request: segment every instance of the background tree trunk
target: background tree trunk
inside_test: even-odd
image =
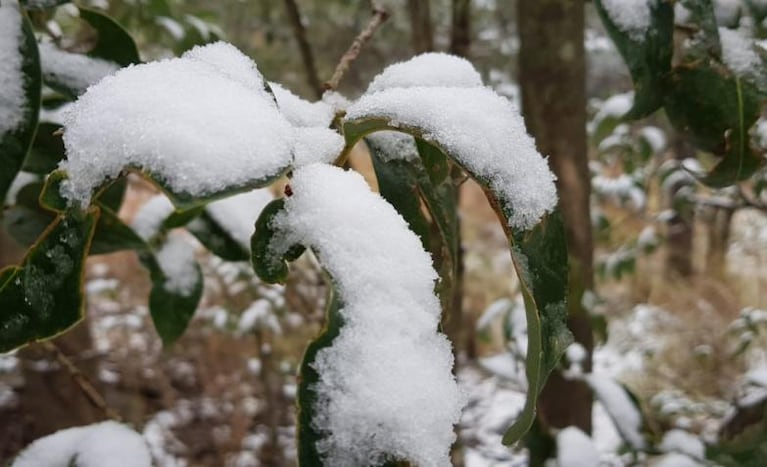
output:
[[[430,10],[430,0],[408,0],[408,7],[411,26],[412,42],[414,53],[418,54],[434,51],[432,25]]]
[[[285,4],[287,12],[299,49],[305,69],[308,85],[317,98],[322,98],[323,90],[319,77],[315,62],[314,55],[307,37],[306,29],[303,23],[299,9],[295,0],[285,0]]]
[[[590,218],[590,181],[589,177],[586,132],[585,64],[584,39],[584,0],[519,0],[517,17],[521,44],[519,58],[522,108],[528,130],[535,137],[538,149],[545,155],[550,155],[549,162],[558,179],[557,183],[560,196],[560,206],[565,221],[570,262],[569,287],[569,325],[577,340],[590,352],[593,346],[593,337],[588,313],[581,304],[583,292],[593,287],[593,245]],[[539,424],[544,433],[551,427],[577,426],[588,433],[591,429],[592,396],[587,386],[581,382],[567,381],[555,370],[543,391],[539,403]],[[588,372],[591,366],[589,357],[583,369]],[[552,453],[540,453],[544,459]]]
[[[471,0],[452,0],[452,14],[451,19],[452,23],[451,28],[450,53],[460,56],[468,57],[471,41],[471,29],[470,25],[471,7]]]

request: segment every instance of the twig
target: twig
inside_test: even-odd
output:
[[[373,16],[365,28],[354,40],[349,48],[341,58],[331,78],[324,85],[324,90],[336,90],[345,73],[347,72],[351,64],[358,56],[362,48],[370,39],[376,31],[389,17],[389,13],[378,6],[374,5],[373,10]]]
[[[322,88],[316,66],[311,46],[307,38],[306,28],[301,18],[300,12],[295,0],[285,0],[285,4],[295,37],[297,41],[307,75],[308,84],[319,99],[322,93]]]
[[[50,341],[44,341],[39,343],[46,351],[53,355],[58,362],[69,372],[70,376],[79,387],[88,400],[96,407],[102,411],[107,417],[115,421],[120,422],[124,421],[118,413],[108,406],[102,395],[98,392],[86,375],[62,352],[60,348]]]

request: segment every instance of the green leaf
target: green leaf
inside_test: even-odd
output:
[[[61,186],[63,182],[67,180],[67,175],[65,171],[61,170],[56,170],[50,174],[46,180],[40,195],[40,205],[49,210],[62,213],[66,211],[68,206],[68,202],[61,194]]]
[[[119,212],[128,185],[127,178],[121,177],[113,181],[108,182],[106,186],[98,191],[95,198],[99,203],[115,212]]]
[[[277,199],[267,204],[262,211],[255,225],[255,231],[251,239],[251,262],[257,275],[267,283],[285,283],[289,272],[287,261],[293,261],[302,255],[305,249],[302,245],[292,245],[283,256],[276,256],[271,249],[270,245],[276,233],[275,229],[272,224],[273,219],[284,209],[285,199]]]
[[[80,17],[92,26],[98,34],[98,40],[95,47],[88,54],[88,55],[114,62],[122,66],[140,63],[139,53],[135,43],[130,35],[118,22],[106,15],[95,10],[82,7],[78,7],[80,12]]]
[[[64,158],[65,151],[62,136],[55,133],[61,129],[61,125],[45,122],[40,122],[32,145],[23,165],[22,170],[38,174],[46,174],[52,172]]]
[[[33,341],[52,337],[68,329],[81,319],[84,305],[82,286],[85,259],[98,217],[98,208],[92,208],[86,212],[71,212],[64,216],[59,216],[27,254],[20,266],[14,266],[0,274],[5,280],[0,289],[0,352],[6,352]]]
[[[300,467],[323,467],[320,454],[315,444],[323,437],[314,428],[315,413],[318,402],[317,394],[312,387],[319,382],[319,375],[314,366],[314,362],[319,351],[332,345],[334,339],[339,335],[343,320],[339,312],[343,307],[339,295],[331,284],[329,287],[324,328],[317,338],[310,343],[305,352],[302,361],[298,378],[299,382],[297,397],[297,437],[298,459]]]
[[[155,327],[165,346],[172,345],[185,331],[199,304],[203,290],[203,277],[199,265],[195,264],[196,283],[190,294],[181,294],[168,289],[166,285],[169,278],[164,273],[155,257],[150,253],[143,253],[139,255],[142,262],[149,270],[153,285],[149,298],[149,310]]]
[[[90,249],[90,254],[94,255],[105,254],[125,250],[132,250],[143,251],[149,248],[147,244],[132,228],[127,225],[119,218],[115,212],[105,205],[97,203],[101,210],[101,215],[97,223],[96,229]]]
[[[248,261],[250,258],[250,252],[231,237],[231,235],[223,228],[210,216],[204,212],[199,217],[187,224],[187,230],[193,234],[205,247],[217,256],[227,261]]]
[[[760,115],[761,99],[758,91],[753,85],[744,82],[721,67],[700,64],[696,66],[679,66],[673,71],[665,103],[666,112],[671,122],[677,130],[687,135],[696,146],[725,158],[709,176],[702,179],[703,182],[716,186],[725,186],[747,178],[764,162],[761,156],[750,149],[748,132]]]
[[[21,56],[21,70],[23,101],[23,108],[18,110],[22,113],[19,123],[12,128],[3,129],[0,133],[0,206],[2,206],[9,188],[22,166],[25,158],[34,138],[38,122],[41,93],[41,72],[39,54],[35,37],[31,26],[27,18],[19,11],[21,26],[19,46],[18,51],[3,51],[10,54],[17,53]],[[13,10],[14,6],[4,6],[2,10]],[[7,43],[0,43],[0,48],[7,48]],[[11,109],[14,116],[17,109]]]
[[[649,115],[661,107],[663,100],[663,87],[664,81],[671,68],[671,62],[673,51],[673,30],[674,26],[673,5],[667,1],[648,2],[651,10],[651,23],[643,39],[639,40],[622,30],[612,21],[603,4],[603,0],[595,0],[596,8],[608,34],[615,44],[628,67],[634,83],[635,94],[633,107],[625,117],[631,119],[637,119]]]
[[[683,62],[686,63],[713,58],[721,61],[722,49],[718,31],[718,27],[713,2],[710,0],[680,0],[681,5],[689,11],[690,15],[690,22],[693,27],[694,31],[689,38]]]
[[[490,181],[482,178],[466,167],[460,167],[482,186],[488,199],[498,215],[510,244],[511,256],[521,284],[522,293],[525,300],[528,330],[528,342],[526,372],[529,380],[526,406],[519,418],[504,435],[503,442],[508,445],[515,443],[528,431],[535,417],[535,405],[541,389],[553,368],[557,366],[565,349],[572,341],[572,335],[566,325],[567,312],[568,260],[564,226],[559,212],[550,213],[529,231],[512,231],[507,220],[513,216],[514,206],[500,204],[489,188]],[[351,147],[361,138],[374,131],[400,131],[421,139],[423,129],[401,125],[393,126],[384,117],[344,122],[344,129],[347,149]],[[439,145],[439,141],[431,141],[429,145],[451,158],[457,165],[461,166],[459,158],[451,154]]]
[[[32,182],[21,188],[16,196],[16,204],[8,208],[3,215],[3,226],[18,243],[26,247],[31,246],[55,219],[55,215],[39,205],[38,199],[43,186],[43,182]]]

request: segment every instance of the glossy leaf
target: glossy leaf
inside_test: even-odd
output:
[[[68,329],[81,319],[84,305],[82,286],[85,260],[98,216],[98,208],[92,208],[86,212],[71,212],[57,219],[29,251],[20,266],[14,266],[0,274],[5,280],[0,289],[0,352],[6,352],[30,342],[52,337]]]
[[[122,66],[140,63],[139,53],[135,43],[130,35],[118,22],[106,15],[95,10],[82,7],[79,7],[80,17],[92,26],[96,31],[98,35],[98,39],[96,45],[88,54],[88,55],[114,62]]]
[[[27,18],[19,12],[21,17],[22,33],[18,52],[22,57],[21,68],[24,103],[21,120],[15,128],[11,128],[0,135],[0,207],[4,203],[5,197],[9,188],[22,166],[25,158],[34,138],[38,122],[41,93],[41,71],[39,55],[37,44],[32,28]],[[6,5],[3,10],[9,10],[15,7]],[[6,47],[4,43],[0,47]]]
[[[562,354],[572,340],[572,335],[566,325],[567,311],[567,285],[568,265],[564,225],[558,211],[548,215],[529,231],[512,231],[507,221],[513,214],[514,206],[500,204],[489,188],[489,181],[485,180],[466,168],[461,167],[480,184],[499,218],[509,241],[513,263],[521,284],[522,293],[525,300],[528,330],[528,343],[526,369],[529,382],[525,409],[514,424],[504,433],[503,442],[508,445],[515,443],[528,431],[535,417],[535,406],[539,393],[550,373],[558,364]],[[352,147],[361,138],[374,131],[400,131],[418,138],[422,136],[423,130],[415,127],[389,124],[385,117],[344,122],[344,129],[347,147]],[[439,141],[431,141],[430,145],[450,157],[459,166],[459,160],[439,146]]]
[[[187,224],[187,230],[193,234],[205,247],[218,257],[228,261],[248,261],[250,258],[250,252],[233,239],[229,233],[223,228],[210,216],[204,212]]]
[[[251,239],[251,262],[257,275],[267,283],[285,283],[289,270],[287,262],[295,260],[302,255],[305,249],[302,245],[293,245],[284,256],[275,256],[271,249],[270,244],[275,236],[276,231],[272,225],[272,221],[277,214],[284,209],[285,199],[276,199],[265,206],[255,224],[255,232]]]
[[[623,31],[612,21],[603,4],[602,0],[594,0],[599,15],[607,31],[627,65],[631,74],[635,90],[634,105],[625,118],[636,119],[649,115],[661,107],[663,100],[663,83],[671,68],[671,62],[673,51],[673,30],[674,26],[673,5],[667,1],[648,2],[651,9],[651,23],[644,37],[640,41]]]
[[[39,174],[46,174],[55,170],[61,160],[64,159],[64,147],[63,140],[60,134],[55,134],[61,129],[61,125],[45,122],[40,122],[33,143],[23,165],[23,171]]]
[[[130,227],[123,222],[111,208],[99,203],[101,214],[98,220],[90,251],[92,255],[106,254],[118,251],[127,250],[131,250],[142,251],[148,248],[147,243]]]

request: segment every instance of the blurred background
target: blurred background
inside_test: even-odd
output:
[[[685,168],[698,163],[694,149],[673,131],[661,112],[631,124],[619,120],[631,105],[631,79],[620,56],[605,33],[590,1],[585,4],[584,61],[572,69],[584,71],[588,169],[585,190],[591,212],[573,221],[591,231],[592,239],[573,254],[593,259],[594,284],[586,283],[582,301],[594,336],[593,372],[621,383],[634,394],[643,417],[642,430],[657,448],[655,453],[629,453],[615,417],[598,401],[587,400],[594,446],[603,465],[651,464],[666,451],[679,451],[696,463],[698,444],[664,444],[664,436],[676,429],[708,443],[764,427],[764,402],[767,398],[767,291],[767,214],[763,200],[749,196],[754,185],[765,182],[763,171],[744,185],[714,191],[697,184]],[[260,283],[247,263],[226,262],[198,248],[206,280],[202,304],[185,335],[172,347],[164,349],[152,326],[145,301],[152,283],[133,252],[90,257],[87,272],[88,317],[73,331],[56,339],[58,347],[88,376],[111,408],[146,436],[157,466],[287,466],[295,464],[295,419],[296,372],[306,344],[322,327],[325,287],[316,263],[306,256],[297,262],[285,287]],[[368,1],[332,0],[124,0],[79,2],[104,11],[124,25],[137,42],[143,61],[175,56],[197,44],[226,39],[254,59],[263,75],[309,100],[318,100],[340,57],[372,17]],[[456,373],[470,400],[457,432],[455,464],[473,467],[528,465],[526,449],[512,450],[500,445],[501,434],[524,404],[524,309],[502,229],[480,189],[469,180],[460,189],[463,285],[457,313],[460,325],[450,331],[457,357]],[[391,0],[378,3],[392,15],[373,36],[342,81],[338,91],[353,100],[385,66],[426,51],[444,51],[467,57],[496,91],[520,105],[520,11],[518,1],[474,0]],[[4,465],[27,443],[52,431],[104,419],[104,412],[93,407],[56,356],[36,344],[12,354],[0,355],[0,464]],[[131,223],[155,192],[151,185],[133,177],[120,216]],[[25,250],[6,233],[0,233],[0,267],[18,260]],[[55,36],[72,22],[65,6],[43,21]],[[367,150],[360,146],[351,163],[376,185]],[[559,85],[578,93],[578,81]],[[568,403],[567,392],[556,396]]]

